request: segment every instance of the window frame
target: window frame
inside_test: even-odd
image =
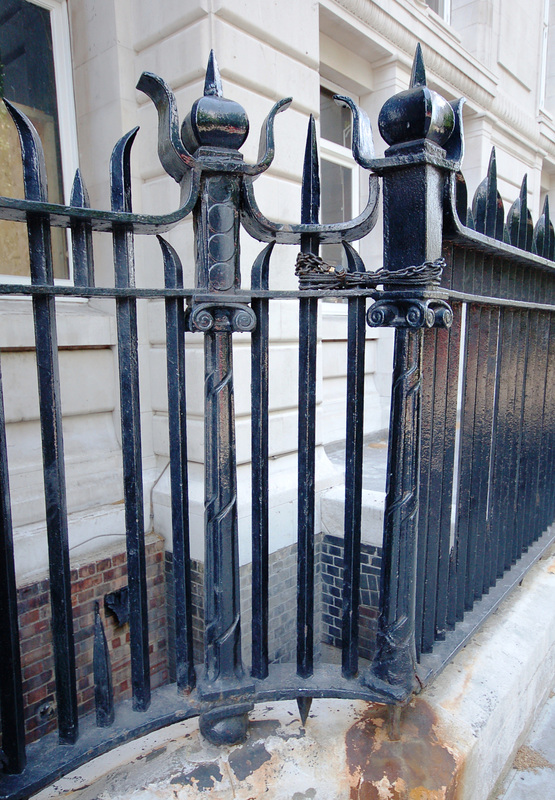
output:
[[[425,0],[426,4],[431,11],[439,16],[442,20],[448,24],[450,24],[451,20],[451,0],[441,0],[442,8],[441,12],[436,11],[431,6],[428,0]]]
[[[541,59],[540,64],[539,97],[538,108],[540,112],[550,114],[546,107],[547,85],[547,66],[549,50],[549,30],[550,22],[551,0],[544,0],[543,8],[541,38]]]
[[[69,204],[74,176],[79,163],[71,49],[70,30],[67,0],[25,0],[32,4],[43,8],[49,12],[51,29],[59,132],[62,167],[62,183],[64,204]],[[54,278],[56,285],[73,285],[73,266],[71,256],[71,244],[69,228],[66,232],[68,259],[68,278]],[[0,281],[7,284],[14,283],[25,284],[30,283],[30,276],[12,275],[0,273]]]
[[[360,168],[354,160],[351,148],[340,145],[335,142],[324,138],[320,133],[319,141],[320,155],[320,161],[326,160],[327,161],[349,169],[351,173],[351,198],[352,218],[357,217],[361,210]],[[336,94],[351,96],[354,102],[358,104],[359,98],[348,92],[330,81],[325,79],[320,76],[320,86],[323,88]],[[358,241],[350,243],[358,252],[359,246]],[[325,189],[322,185],[321,189],[322,195]]]

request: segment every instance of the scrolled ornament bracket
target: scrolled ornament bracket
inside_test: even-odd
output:
[[[384,286],[384,291],[376,292],[374,304],[367,311],[367,322],[370,327],[388,327],[413,329],[438,327],[449,328],[453,321],[453,312],[447,301],[447,295],[438,289],[445,262],[442,258],[435,261],[394,271],[379,270],[380,281]]]
[[[190,331],[205,333],[209,331],[242,332],[250,332],[255,329],[257,320],[254,312],[250,306],[240,303],[216,301],[212,302],[203,302],[196,304],[188,309],[187,318],[187,324]]]
[[[382,295],[369,309],[367,313],[367,322],[370,327],[388,327],[417,329],[438,327],[449,328],[453,320],[453,313],[451,308],[445,300],[437,297],[430,298]]]

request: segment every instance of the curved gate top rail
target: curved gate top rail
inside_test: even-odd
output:
[[[91,210],[81,174],[76,174],[70,206],[48,204],[42,148],[35,130],[21,112],[7,103],[19,132],[24,168],[25,200],[0,198],[0,217],[28,224],[31,285],[4,284],[0,293],[32,295],[39,386],[56,687],[57,731],[26,747],[4,408],[0,404],[0,693],[2,728],[0,798],[23,798],[95,756],[158,727],[199,714],[201,732],[216,744],[242,741],[254,701],[296,698],[304,724],[314,697],[358,698],[400,705],[448,659],[522,572],[506,572],[524,552],[523,570],[546,544],[533,544],[553,518],[554,408],[547,386],[553,382],[555,336],[550,336],[555,305],[554,238],[547,205],[533,233],[524,189],[505,226],[492,168],[469,216],[460,168],[463,152],[462,101],[449,103],[428,88],[418,47],[409,90],[387,101],[380,115],[380,131],[389,146],[383,159],[375,159],[369,119],[347,96],[334,98],[353,113],[353,159],[369,173],[369,203],[355,219],[331,224],[319,223],[320,183],[314,119],[308,124],[299,225],[267,220],[258,207],[252,182],[273,163],[275,118],[292,100],[276,102],[263,126],[258,163],[246,164],[239,150],[248,133],[248,118],[239,104],[224,98],[216,61],[211,54],[203,93],[179,128],[175,97],[161,78],[145,72],[137,85],[157,106],[159,161],[182,190],[179,210],[159,217],[134,214],[131,202],[130,159],[136,128],[117,142],[111,157],[111,212]],[[114,707],[109,653],[97,602],[93,632],[96,715],[78,718],[55,300],[65,295],[116,299],[133,699]],[[138,366],[137,299],[165,299],[175,614],[176,682],[151,694],[146,580]],[[344,545],[341,592],[342,662],[336,666],[315,661],[315,443],[318,300],[331,295],[348,303],[348,360]],[[269,612],[269,302],[294,297],[299,304],[299,373],[296,663],[270,664],[268,644]],[[368,668],[359,670],[359,630],[365,325],[394,327],[396,338],[376,656]],[[203,335],[205,375],[205,469],[204,665],[194,666],[189,536],[184,331]],[[241,656],[232,335],[250,332],[252,360],[252,664],[246,669]],[[164,264],[164,288],[135,288],[134,234],[158,235]],[[192,213],[195,225],[195,286],[185,289],[180,256],[160,235]],[[274,244],[298,245],[298,291],[274,291],[268,287]],[[50,248],[51,225],[71,228],[74,287],[54,285]],[[351,242],[368,235],[377,221],[380,175],[383,184],[384,268],[369,273]],[[92,230],[112,233],[115,287],[94,286]],[[241,288],[239,226],[267,245],[252,265],[250,288]],[[330,242],[343,245],[347,267],[330,266],[319,257],[319,246]]]

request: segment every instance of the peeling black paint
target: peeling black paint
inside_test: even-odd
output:
[[[262,743],[256,743],[252,745],[247,744],[236,749],[229,757],[229,763],[236,777],[241,781],[250,775],[259,768],[262,764],[271,759],[271,755]]]
[[[206,791],[214,788],[215,783],[221,781],[223,776],[217,764],[211,763],[199,764],[195,769],[188,773],[183,773],[173,778],[170,782],[172,784],[178,784],[184,786],[193,784],[198,791]]]

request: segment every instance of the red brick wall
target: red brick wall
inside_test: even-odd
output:
[[[115,616],[104,609],[104,596],[126,585],[127,581],[126,552],[121,552],[72,569],[71,576],[79,711],[81,716],[94,710],[93,646],[94,640],[94,601],[99,602],[111,657],[114,697],[115,702],[131,697],[129,641],[129,625],[118,626]],[[56,701],[50,624],[51,620],[50,606],[49,579],[18,588],[18,602],[27,742],[31,742],[56,728]],[[153,690],[168,681],[164,555],[164,543],[162,539],[148,537],[146,548],[147,582],[149,613],[151,684]]]

